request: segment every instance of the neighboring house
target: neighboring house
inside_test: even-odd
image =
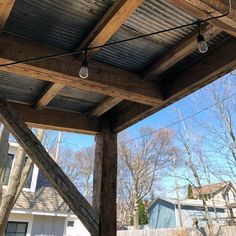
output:
[[[202,193],[207,199],[208,200],[212,200],[212,198],[215,202],[224,203],[236,203],[236,190],[233,184],[229,181],[227,182],[221,182],[208,185],[205,185],[200,188],[193,188],[193,195],[194,199],[201,199],[200,197],[200,193]]]
[[[236,215],[236,206],[235,208],[236,202],[236,189],[232,182],[228,181],[226,182],[221,182],[208,185],[205,185],[200,188],[193,188],[193,195],[194,199],[201,199],[200,197],[200,193],[209,201],[213,202],[216,204],[224,204],[228,209],[228,213],[231,217],[235,217]]]
[[[171,228],[180,227],[179,213],[178,208],[177,199],[166,199],[158,198],[152,202],[152,203],[148,208],[149,224],[149,228],[155,229],[160,228]],[[180,200],[181,208],[181,212],[183,224],[183,227],[192,227],[193,223],[193,219],[196,218],[199,220],[199,226],[204,226],[206,225],[204,208],[201,200],[192,200]],[[219,218],[222,217],[222,218],[227,217],[226,212],[226,207],[223,205],[216,205],[215,209]],[[211,218],[215,218],[215,212],[212,203],[208,201],[208,208]],[[219,223],[224,223],[223,221]]]
[[[54,188],[52,188],[47,180],[38,169],[35,164],[27,182],[11,213],[6,230],[6,236],[10,236],[19,235],[34,236],[38,235],[49,236],[88,236],[90,235],[84,226],[70,210]],[[7,185],[11,172],[11,167],[14,161],[14,157],[19,146],[17,143],[10,143],[8,158],[8,166],[5,172],[4,179],[4,184]]]

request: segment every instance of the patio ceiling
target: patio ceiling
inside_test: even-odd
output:
[[[212,20],[202,25],[201,31],[209,45],[209,51],[205,54],[200,54],[197,50],[197,31],[195,26],[188,27],[124,43],[90,51],[89,55],[89,79],[81,79],[78,72],[82,62],[79,57],[70,56],[37,62],[25,63],[8,66],[0,67],[0,96],[8,100],[26,122],[37,127],[44,127],[93,134],[99,132],[101,119],[111,119],[114,131],[118,132],[209,83],[235,68],[236,64],[236,39],[236,10],[235,1],[232,1],[232,10],[227,16]],[[215,1],[197,0],[193,1],[135,0],[121,0],[117,1],[107,0],[54,0],[50,1],[24,0],[7,0],[0,4],[0,28],[2,32],[0,39],[0,60],[1,64],[54,54],[99,45],[174,27],[190,23],[223,14],[228,11],[228,1]]]

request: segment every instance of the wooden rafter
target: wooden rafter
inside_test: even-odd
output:
[[[72,57],[67,57],[32,63],[31,65],[24,63],[10,66],[0,67],[0,71],[10,72],[18,75],[31,77],[35,79],[42,80],[87,91],[94,92],[118,98],[132,101],[136,101],[154,106],[160,103],[163,99],[158,87],[154,81],[144,81],[139,75],[108,65],[92,60],[90,63],[90,77],[87,79],[81,79],[78,75],[80,66],[80,62]],[[0,62],[1,64],[14,61],[23,60],[27,58],[33,58],[38,56],[47,55],[58,53],[59,52],[36,43],[4,34],[3,34],[0,40],[1,49]]]
[[[88,116],[91,117],[98,117],[102,115],[122,101],[122,99],[111,97],[107,97],[98,104],[90,111],[88,112]]]
[[[81,221],[90,232],[92,235],[99,236],[99,217],[87,201],[83,196],[77,189],[67,176],[57,164],[50,156],[42,145],[32,132],[27,126],[25,122],[12,110],[4,100],[0,100],[0,119],[3,123],[13,135],[21,146],[26,151],[29,156],[47,178],[60,195],[70,208]]]
[[[115,116],[113,121],[114,125],[114,131],[118,132],[139,121],[180,99],[194,91],[217,79],[227,73],[235,69],[236,67],[236,38],[231,38],[221,45],[215,48],[215,49],[204,56],[197,62],[178,75],[176,75],[172,78],[168,78],[165,83],[159,84],[163,89],[163,93],[166,100],[158,106],[154,107],[138,104],[134,104],[129,106],[124,109],[119,111]]]
[[[56,84],[50,83],[50,84],[40,96],[36,101],[34,107],[35,108],[38,110],[41,110],[46,107],[55,96],[61,91],[64,86],[60,84]]]
[[[59,111],[48,109],[44,109],[40,111],[33,109],[31,106],[17,103],[9,102],[10,106],[16,110],[17,112],[28,125],[32,127],[48,129],[64,131],[71,132],[76,132],[95,135],[100,131],[100,125],[98,119],[90,119],[78,113],[71,112]]]
[[[93,29],[79,46],[78,50],[88,47],[92,47],[105,44],[135,10],[144,0],[117,0],[110,8],[102,18]],[[35,103],[35,108],[41,109],[45,107],[57,94],[60,90],[57,84],[50,84],[50,91],[46,88],[45,92],[41,95],[41,99]],[[91,58],[99,49],[89,51],[89,57]],[[110,108],[112,108],[111,103],[110,104]]]
[[[211,17],[219,16],[226,13],[229,9],[228,0],[175,0],[167,0],[170,2],[175,6],[179,8],[193,16],[199,19],[205,20]],[[221,18],[210,20],[209,23],[214,25],[225,31],[233,36],[236,36],[236,6],[235,1],[232,1],[232,9],[231,13],[227,16]]]
[[[85,39],[79,46],[78,49],[82,49],[88,47],[93,47],[105,44],[121,26],[128,18],[137,8],[144,0],[116,0],[114,3],[98,23],[90,33]],[[89,52],[89,57],[90,57],[96,53],[99,49],[95,49]]]
[[[197,32],[194,32],[182,40],[173,48],[162,58],[155,61],[143,72],[142,76],[146,79],[153,79],[167,70],[175,64],[183,59],[197,49],[197,44],[196,40],[197,36]],[[220,29],[214,26],[207,24],[206,24],[201,27],[201,34],[204,35],[206,41],[208,41],[219,33],[220,33]]]
[[[3,30],[8,18],[9,18],[10,12],[11,12],[13,7],[15,3],[15,0],[0,0],[0,32],[1,34]]]

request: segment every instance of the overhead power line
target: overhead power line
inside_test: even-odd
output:
[[[159,132],[162,130],[166,129],[183,122],[200,114],[203,112],[204,112],[221,103],[222,103],[227,100],[235,96],[236,94],[236,92],[230,95],[231,96],[226,97],[219,101],[204,108],[199,111],[196,112],[188,116],[184,117],[183,118],[176,121],[161,128],[157,130],[151,131],[153,132],[148,132],[144,134],[133,138],[126,141],[126,143],[129,142],[131,142],[135,140],[149,135],[152,134]]]

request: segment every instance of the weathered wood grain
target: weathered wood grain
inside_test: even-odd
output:
[[[0,0],[0,32],[1,34],[7,21],[14,5],[15,4],[15,0]]]
[[[198,33],[195,31],[182,40],[175,46],[165,55],[160,59],[159,57],[157,61],[155,61],[143,72],[142,76],[146,79],[153,79],[161,74],[180,61],[189,55],[194,51],[197,49],[197,37]],[[201,26],[201,33],[204,37],[206,41],[208,41],[221,32],[221,30],[214,26],[207,24]]]
[[[113,107],[120,103],[123,100],[121,99],[112,97],[108,97],[106,98],[99,103],[88,112],[88,116],[91,117],[98,117],[102,115],[112,108]]]
[[[25,122],[11,109],[5,100],[0,99],[0,120],[8,129],[22,147],[33,161],[39,168],[42,172],[48,179],[52,185],[57,191],[70,208],[78,217],[88,230],[94,235],[98,235],[99,227],[98,216],[87,201],[58,165],[50,156],[42,145],[37,138],[27,126]]]
[[[24,63],[10,66],[0,67],[0,71],[4,71],[13,73],[19,75],[27,76],[35,79],[42,80],[87,91],[99,93],[105,95],[138,102],[151,105],[157,105],[162,101],[162,97],[158,87],[154,81],[144,81],[139,75],[105,64],[92,60],[91,60],[89,65],[90,71],[89,79],[80,79],[79,74],[80,62],[73,57],[64,57],[62,58],[52,59],[45,61],[31,63],[31,65]],[[0,39],[0,62],[1,64],[9,62],[23,60],[28,58],[32,58],[54,54],[59,52],[44,46],[27,40],[21,39],[5,34],[4,33]]]
[[[134,104],[129,106],[115,114],[113,118],[113,125],[114,131],[118,132],[156,112],[193,92],[198,89],[210,83],[233,70],[236,69],[236,38],[232,38],[227,40],[224,44],[220,45],[213,50],[204,55],[202,58],[182,72],[183,73],[178,74],[173,77],[166,78],[164,83],[160,84],[162,88],[163,93],[165,100],[159,106],[153,107],[143,105],[139,104]]]
[[[229,9],[228,0],[167,0],[170,2],[175,6],[179,8],[193,16],[199,19],[205,20],[211,18],[211,17],[220,16],[223,14],[227,13]],[[236,36],[236,5],[235,1],[232,1],[232,10],[229,15],[226,16],[221,18],[215,19],[210,20],[209,23],[225,31],[233,36]]]
[[[58,130],[70,132],[77,132],[87,134],[97,134],[100,130],[100,123],[96,118],[90,119],[85,116],[78,113],[72,112],[60,111],[48,109],[44,109],[40,111],[33,109],[30,105],[26,105],[12,102],[9,102],[9,104],[21,117],[29,126],[39,128]]]
[[[94,170],[94,182],[93,203],[93,207],[100,217],[100,225],[99,236],[116,236],[116,226],[117,222],[116,217],[117,217],[116,208],[116,203],[117,169],[117,135],[111,131],[110,121],[104,121],[102,130],[96,137],[95,165]]]

